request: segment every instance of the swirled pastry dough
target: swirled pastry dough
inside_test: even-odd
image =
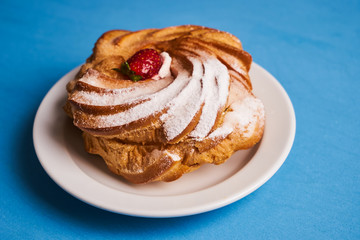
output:
[[[76,78],[67,84],[68,98],[64,109],[73,119],[74,125],[82,130],[86,148],[88,152],[102,156],[110,170],[134,183],[143,183],[155,181],[172,181],[206,163],[221,164],[235,151],[252,147],[261,139],[264,127],[264,106],[252,93],[252,86],[248,73],[252,60],[251,56],[243,50],[240,41],[231,34],[210,28],[188,25],[159,29],[148,29],[135,32],[117,30],[106,32],[96,42],[93,53],[82,67]],[[145,48],[152,48],[161,53],[163,64],[158,74],[152,78],[133,83],[120,73],[113,70],[138,51]]]

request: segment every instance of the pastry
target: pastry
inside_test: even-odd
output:
[[[231,34],[211,28],[191,25],[186,25],[157,29],[147,29],[134,32],[119,30],[115,30],[104,33],[96,42],[92,54],[82,66],[75,79],[69,82],[67,86],[68,97],[64,109],[73,120],[74,125],[82,130],[86,150],[90,153],[100,155],[111,171],[133,183],[145,183],[157,181],[173,181],[207,163],[220,164],[226,161],[235,151],[251,148],[262,139],[264,127],[264,108],[262,102],[253,95],[251,82],[248,74],[252,60],[251,55],[242,49],[241,42]]]

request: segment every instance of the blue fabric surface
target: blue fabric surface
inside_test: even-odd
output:
[[[0,5],[0,66],[1,72],[0,103],[1,135],[0,142],[1,154],[0,177],[0,239],[108,239],[113,236],[122,239],[216,239],[360,239],[360,162],[359,129],[360,23],[360,1],[287,1],[283,0],[269,1],[76,1],[65,0],[53,1],[25,1],[1,0]],[[50,88],[61,76],[82,63],[90,55],[94,42],[104,32],[111,29],[122,29],[135,30],[153,27],[158,28],[183,24],[195,24],[207,26],[230,32],[240,38],[246,51],[252,54],[254,60],[274,75],[285,88],[294,105],[297,121],[296,138],[290,154],[282,167],[265,185],[247,197],[220,209],[194,216],[166,219],[151,219],[131,217],[104,211],[88,205],[74,198],[57,186],[47,175],[40,165],[33,148],[32,135],[33,120],[40,102]]]

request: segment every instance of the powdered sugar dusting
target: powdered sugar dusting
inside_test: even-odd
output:
[[[164,109],[166,104],[172,100],[174,96],[176,96],[187,83],[190,80],[186,72],[183,73],[178,75],[176,79],[168,86],[160,91],[149,96],[150,100],[143,103],[137,105],[125,111],[110,115],[89,115],[90,119],[89,123],[95,123],[90,127],[98,127],[103,128],[108,127],[121,126],[149,116],[159,112]]]
[[[111,106],[143,100],[148,100],[114,114],[100,114],[81,113],[80,116],[86,115],[86,118],[75,120],[82,126],[88,128],[104,128],[122,126],[138,120],[147,118],[163,111],[159,119],[163,127],[166,138],[169,141],[174,139],[182,133],[201,109],[201,114],[198,123],[188,136],[200,141],[206,138],[215,138],[229,135],[236,127],[249,134],[253,131],[254,125],[263,113],[263,106],[261,101],[252,96],[236,98],[230,105],[231,111],[225,115],[223,124],[210,134],[220,110],[228,102],[230,78],[229,71],[216,57],[201,53],[199,57],[188,57],[192,65],[192,73],[186,70],[166,53],[162,53],[163,65],[158,75],[159,79],[131,87],[116,89],[107,89],[100,91],[88,91],[84,90],[74,91],[70,99],[76,102],[97,106]],[[90,85],[97,87],[102,84],[95,80],[100,77],[94,74],[78,80]],[[175,79],[170,75],[170,64],[176,65],[177,75]],[[237,95],[242,93],[231,93]]]
[[[205,73],[203,77],[203,82],[204,104],[201,116],[199,121],[195,129],[191,132],[189,136],[194,138],[198,140],[201,140],[208,135],[212,128],[214,124],[218,114],[219,109],[224,106],[226,102],[228,94],[229,80],[229,75],[227,69],[220,61],[215,58],[207,58],[204,64]]]
[[[104,92],[88,91],[75,91],[69,99],[73,101],[77,102],[81,104],[85,104],[97,106],[111,106],[129,103],[141,100],[148,99],[150,94],[152,94],[162,89],[171,83],[174,80],[170,77],[165,78],[160,81],[152,81],[136,87],[132,87],[120,89],[105,89]],[[88,81],[89,78],[93,80],[94,76],[89,77],[80,79],[79,81],[84,82],[92,86],[96,87],[92,81]]]
[[[181,158],[178,154],[170,152],[171,151],[165,150],[166,151],[162,151],[167,155],[174,161],[180,161],[181,159]]]
[[[163,154],[164,156],[164,154],[171,158],[174,161],[180,161],[181,159],[181,158],[178,154],[171,152],[167,150],[163,150],[162,152],[162,150],[154,149],[150,154],[151,157],[155,159],[160,159]]]
[[[259,119],[264,119],[264,107],[261,101],[252,96],[249,96],[240,101],[235,102],[230,105],[231,111],[226,114],[223,124],[208,136],[210,138],[216,138],[220,137],[221,138],[225,137],[229,134],[236,128],[240,129],[240,131],[244,133],[244,137],[251,136],[255,129],[255,125]]]
[[[182,132],[188,125],[194,117],[199,110],[202,103],[201,100],[201,92],[202,92],[200,79],[203,75],[203,69],[200,61],[193,58],[189,58],[193,65],[193,73],[188,85],[170,102],[165,106],[169,108],[167,113],[162,115],[160,119],[163,123],[164,128],[167,139],[172,140]]]

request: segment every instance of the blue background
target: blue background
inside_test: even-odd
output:
[[[103,239],[113,237],[136,239],[146,238],[195,239],[360,239],[360,173],[359,129],[360,21],[360,1],[265,1],[70,1],[26,1],[0,0],[0,68],[1,72],[0,103],[1,134],[0,143],[1,153],[0,176],[0,238],[5,239]],[[261,188],[243,199],[223,208],[195,216],[165,219],[151,219],[131,217],[107,212],[88,205],[67,194],[50,179],[40,165],[35,153],[32,140],[32,126],[36,111],[43,97],[57,80],[88,57],[95,41],[104,32],[111,29],[137,30],[154,27],[158,28],[183,24],[195,24],[207,26],[230,32],[240,38],[245,49],[252,54],[254,60],[274,75],[285,88],[293,103],[297,119],[297,131],[295,141],[289,156],[278,172]]]

